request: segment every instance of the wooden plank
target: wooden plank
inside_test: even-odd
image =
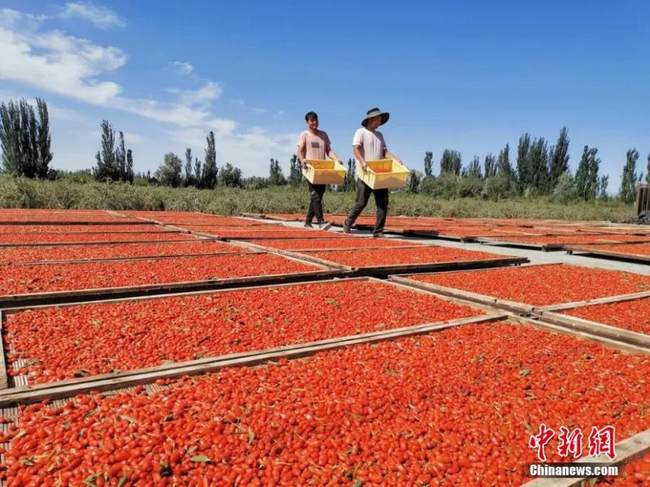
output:
[[[564,250],[577,245],[588,245],[584,244],[567,242],[563,243],[544,243],[522,242],[515,242],[496,239],[479,239],[480,243],[498,246],[504,246],[526,248],[537,249],[535,250],[551,251]],[[647,238],[643,239],[627,241],[617,240],[613,238],[607,241],[594,242],[593,245],[602,244],[622,244],[647,243],[650,241]]]
[[[591,456],[583,457],[575,462],[579,464],[597,463],[601,464],[622,466],[628,463],[650,451],[650,428],[639,433],[616,444],[616,458],[612,461],[605,454],[598,456]],[[580,478],[539,478],[523,484],[524,487],[577,487],[583,485],[583,482],[588,481],[590,477],[582,477]]]
[[[239,244],[246,247],[246,248],[273,253],[297,260],[303,262],[315,264],[347,272],[352,272],[353,268],[348,266],[336,263],[332,261],[326,260],[293,250],[279,249],[270,247],[266,247],[260,244],[256,244],[245,241],[238,241]],[[230,244],[236,244],[233,240]],[[347,249],[336,249],[339,250],[349,250]]]
[[[277,348],[241,354],[233,354],[217,357],[124,372],[118,374],[74,379],[61,383],[46,384],[0,392],[0,407],[6,407],[16,404],[24,404],[41,401],[47,399],[54,400],[92,391],[98,392],[154,382],[162,378],[177,378],[182,376],[203,374],[227,367],[253,366],[282,358],[290,359],[304,357],[318,352],[366,343],[372,343],[433,332],[469,324],[481,324],[503,319],[505,314],[496,314],[452,320],[431,324],[424,324],[379,332],[375,332]]]
[[[374,246],[342,247],[316,248],[312,247],[293,249],[284,249],[267,246],[263,244],[249,244],[255,246],[260,249],[263,249],[268,252],[277,251],[281,251],[297,253],[310,252],[337,251],[357,251],[381,249],[391,250],[400,249],[416,249],[429,248],[426,245],[414,243],[413,245],[397,245],[393,247],[389,246]],[[400,242],[404,242],[404,239],[389,239],[392,240],[396,240]],[[370,237],[357,237],[360,238],[366,238],[370,241]],[[324,239],[324,241],[332,240],[336,239]]]
[[[499,299],[488,295],[484,295],[469,291],[452,288],[424,282],[399,276],[391,275],[389,280],[403,284],[412,287],[435,293],[457,298],[485,305],[504,310],[527,315],[533,313],[533,306],[523,303]]]
[[[28,377],[24,372],[19,374],[8,377],[9,387],[13,387],[28,386]],[[28,361],[24,358],[16,358],[14,361],[7,365],[12,368],[17,370],[22,369],[28,365]],[[6,353],[6,361],[9,356],[13,356],[15,353],[15,348],[12,342],[7,342]],[[3,313],[4,317],[8,315],[7,313]],[[5,322],[3,320],[3,327],[5,326]]]
[[[622,351],[647,355],[650,355],[650,350],[644,347],[639,347],[635,345],[594,334],[584,331],[577,330],[554,324],[544,320],[542,317],[534,316],[527,317],[523,316],[511,315],[510,317],[516,322],[526,323],[541,329],[557,332],[557,333],[597,342]]]
[[[78,302],[61,303],[14,307],[1,310],[5,318],[9,315],[27,310],[34,310],[55,307],[60,308],[91,304],[101,304],[123,302],[146,300],[187,296],[194,296],[206,294],[225,293],[237,292],[253,288],[257,290],[271,288],[279,288],[293,286],[298,286],[302,284],[322,284],[336,281],[339,277],[333,278],[327,277],[321,279],[315,280],[264,284],[253,286],[246,285],[238,287],[233,287],[221,289],[210,289],[197,291],[170,293],[147,295],[139,295],[127,297],[101,299]],[[374,278],[364,277],[345,277],[345,281],[375,280]]]
[[[583,331],[608,338],[633,344],[634,345],[650,349],[650,336],[645,334],[624,329],[605,324],[567,315],[550,312],[546,312],[542,315],[544,320],[553,324]]]
[[[650,236],[650,228],[643,228],[643,226],[637,225],[634,227],[624,227],[612,226],[611,228],[603,227],[594,228],[601,234],[612,238],[616,238],[620,236],[631,236],[644,237],[646,238]],[[577,231],[580,234],[587,234],[593,230],[588,229],[578,228]],[[620,242],[621,245],[626,242]]]
[[[470,235],[466,236],[462,236],[450,234],[446,234],[435,231],[428,231],[424,230],[404,228],[401,233],[404,235],[418,237],[429,238],[433,238],[453,241],[468,242],[472,242],[476,241],[476,236]]]
[[[600,304],[606,304],[626,301],[649,297],[650,295],[650,290],[641,292],[597,298],[587,300],[543,306],[535,306],[534,309],[535,313],[543,314],[548,311],[554,311],[554,312],[586,306]]]
[[[225,250],[221,251],[216,251],[208,253],[167,254],[144,256],[108,257],[96,258],[66,259],[68,260],[49,260],[25,262],[18,262],[11,265],[16,266],[49,265],[56,264],[79,264],[88,263],[111,262],[137,261],[141,260],[158,259],[166,259],[180,257],[207,257],[223,255],[252,255],[268,253],[268,252],[251,250],[247,251],[231,250]]]
[[[196,241],[198,238],[190,238],[191,234],[188,234],[188,238],[179,240],[140,240],[118,241],[102,241],[84,242],[86,241],[78,242],[58,242],[36,243],[19,244],[17,243],[0,243],[0,248],[5,247],[31,247],[54,246],[94,245],[112,245],[121,244],[154,243],[154,244],[161,243],[174,243],[192,241]],[[201,237],[204,239],[214,239],[214,237]]]
[[[66,235],[70,236],[83,235],[109,234],[114,235],[140,235],[159,234],[166,235],[184,233],[189,233],[188,231],[174,230],[152,230],[149,228],[145,229],[120,231],[112,231],[107,229],[93,230],[89,228],[82,231],[45,231],[25,231],[19,232],[2,229],[0,232],[0,237],[4,235],[17,235],[32,236],[36,237],[44,235]]]
[[[3,319],[13,314],[28,310],[32,310],[56,307],[57,309],[74,306],[82,306],[86,304],[100,304],[147,300],[157,299],[167,297],[190,296],[195,296],[205,294],[217,294],[230,293],[245,290],[251,288],[234,288],[230,289],[213,291],[204,291],[193,293],[180,293],[169,295],[147,296],[141,296],[129,298],[106,300],[101,300],[84,303],[71,303],[59,305],[46,305],[22,308],[16,308],[4,310],[4,314],[0,313],[0,330],[4,323]],[[433,294],[436,298],[464,306],[469,306],[488,315],[492,315],[495,311],[492,307],[484,306],[455,298],[440,295],[403,285],[392,281],[382,280],[371,277],[353,277],[345,279],[345,282],[356,281],[364,281],[406,290],[413,293],[425,294],[430,296]],[[284,284],[274,285],[256,286],[255,290],[264,289],[275,289],[292,286],[299,286],[304,283],[286,283]],[[15,376],[14,379],[23,379],[15,382],[14,386],[28,386],[26,376]],[[322,284],[335,282],[331,280],[323,280],[319,281],[315,281],[311,284]],[[245,356],[252,352],[238,352],[233,356]],[[85,379],[70,379],[63,382],[77,382],[82,381]],[[22,359],[13,364],[21,368]],[[107,377],[114,377],[114,374],[103,374]]]
[[[140,221],[132,219],[124,221],[115,220],[99,221],[90,221],[86,220],[80,221],[52,221],[34,220],[30,221],[26,220],[21,221],[9,220],[10,221],[0,219],[0,224],[3,225],[86,225],[90,226],[95,225],[122,225],[129,224],[127,225],[147,224],[147,221]]]
[[[165,235],[183,233],[190,233],[186,230],[182,229],[168,229],[163,226],[150,224],[145,228],[129,230],[115,231],[107,229],[93,230],[92,225],[78,225],[87,227],[80,231],[73,231],[69,232],[63,231],[25,231],[19,232],[6,230],[2,230],[0,234],[14,234],[34,236],[45,235],[84,235],[107,234],[129,235],[138,234],[161,234]],[[121,224],[120,226],[138,226],[139,224]],[[24,226],[35,226],[27,224]],[[102,223],[98,226],[104,226]]]
[[[150,223],[154,223],[160,225],[164,225],[164,222],[159,221],[154,219],[141,216],[137,216],[133,218],[136,218],[145,222]]]
[[[533,263],[527,262],[526,263],[518,264],[517,267],[521,268],[536,267],[534,268],[554,266],[568,265],[561,262],[537,263]],[[488,272],[492,269],[486,268],[485,269],[475,270],[470,270],[449,271],[447,272],[460,273],[465,273],[484,272]]]
[[[503,246],[517,248],[521,248],[537,250],[544,251],[558,251],[563,249],[566,244],[549,243],[545,244],[538,244],[527,242],[515,242],[492,239],[484,239],[478,239],[479,243],[498,246]]]
[[[536,268],[541,267],[556,266],[567,265],[561,262],[541,263],[534,263],[526,262],[528,263],[516,264],[516,267],[523,268],[534,267]],[[491,268],[486,268],[482,269],[465,269],[449,271],[443,271],[456,274],[461,273],[467,273],[469,274],[479,272],[488,272],[492,270]],[[406,275],[402,277],[407,277]]]
[[[65,380],[15,388],[11,390],[17,392],[21,390],[37,391],[49,389],[53,387],[62,387],[70,385],[85,384],[87,385],[107,379],[116,379],[145,374],[171,370],[181,367],[208,364],[218,361],[237,359],[272,353],[290,351],[307,347],[318,347],[325,345],[344,343],[352,340],[355,344],[381,340],[387,336],[394,337],[408,336],[467,324],[475,324],[489,322],[504,319],[506,314],[493,313],[433,323],[427,323],[367,333],[329,338],[315,341],[283,345],[266,349],[250,350],[191,360],[121,371],[117,373],[108,373],[76,378],[65,379]]]
[[[506,257],[486,260],[464,261],[457,261],[422,264],[380,265],[369,267],[360,267],[354,268],[354,275],[376,275],[385,276],[391,274],[408,274],[435,272],[480,269],[499,267],[521,264],[529,262],[528,258],[518,257]]]
[[[314,257],[308,256],[302,253],[281,250],[280,252],[269,252],[272,253],[276,253],[288,259],[305,264],[314,264],[327,269],[336,270],[343,273],[351,275],[352,270],[350,267]]]
[[[388,280],[375,278],[376,277],[368,277],[366,278],[355,278],[358,279],[367,279],[370,281],[375,281],[383,283],[389,283],[397,288],[406,290],[431,296],[432,295],[439,299],[463,306],[467,306],[478,309],[479,309],[489,314],[496,312],[495,307],[491,304],[480,303],[475,301],[471,301],[467,299],[447,295],[435,292],[431,290],[427,290],[407,284],[389,278]]]
[[[499,240],[493,237],[486,237],[484,238],[478,238],[478,242],[483,244],[499,246],[509,246],[514,247],[527,248],[537,250],[542,250],[542,245],[538,244],[523,242],[511,242],[504,240]]]
[[[451,295],[462,298],[491,305],[505,310],[529,314],[533,313],[542,315],[546,312],[557,311],[590,305],[612,303],[650,297],[650,291],[646,291],[622,295],[612,296],[568,303],[562,303],[544,306],[538,306],[506,300],[490,296],[459,289],[451,288],[414,280],[401,276],[389,276],[389,279],[409,285],[426,289],[442,294]],[[564,265],[560,263],[552,263],[548,264],[534,264],[524,265],[521,267],[530,267],[554,265]]]
[[[613,258],[630,261],[645,263],[650,263],[650,256],[647,256],[636,254],[616,252],[611,250],[601,250],[579,246],[570,246],[566,249],[572,253],[577,252],[581,254]],[[612,244],[615,245],[624,245],[624,242],[619,244]]]
[[[163,227],[174,229],[175,231],[179,231],[189,233],[193,233],[192,231],[180,226],[175,225],[171,224],[161,224],[161,226],[165,226]]]
[[[293,256],[300,259],[330,267],[352,271],[353,275],[362,276],[368,276],[373,275],[386,276],[390,274],[417,273],[462,270],[479,269],[521,264],[530,262],[527,258],[521,257],[506,257],[487,260],[465,261],[456,261],[432,263],[402,264],[381,265],[360,267],[354,267],[310,255],[311,252],[319,252],[315,249],[311,249],[302,253],[295,251],[289,251],[276,248],[285,256]],[[324,252],[344,252],[352,249],[332,249]],[[257,244],[251,244],[260,249],[269,249]],[[400,247],[396,247],[392,249],[400,249]]]
[[[418,249],[424,246],[420,244],[415,244],[413,245],[398,245],[393,247],[389,246],[370,246],[348,247],[338,247],[316,248],[312,247],[308,248],[289,249],[274,249],[276,250],[287,250],[298,253],[309,252],[314,251],[318,252],[325,251],[359,251],[375,249],[385,249],[389,250],[400,249]],[[264,247],[267,251],[274,250],[273,247]],[[329,241],[334,239],[325,239]],[[362,239],[366,237],[358,237]]]
[[[329,239],[346,238],[341,232],[336,232],[329,230],[319,230],[313,229],[311,230],[304,230],[310,232],[322,232],[327,235],[319,234],[290,236],[276,235],[270,232],[266,232],[262,235],[229,236],[219,237],[227,241],[267,240],[285,240],[308,239]],[[297,230],[293,227],[286,227],[277,230],[282,231],[286,231]]]
[[[268,219],[266,215],[262,213],[251,213],[245,212],[241,214],[244,217],[258,219]]]
[[[8,380],[7,370],[6,363],[6,358],[4,350],[4,336],[3,317],[3,313],[0,309],[0,389],[7,389],[9,385]]]
[[[439,238],[437,237],[446,238],[461,238],[463,237],[458,237],[451,235],[441,235],[440,231],[432,229],[424,229],[404,227],[399,229],[402,234],[408,235],[412,235],[421,236],[427,238]]]
[[[234,237],[230,236],[220,236],[218,232],[212,233],[201,231],[192,230],[189,232],[193,235],[200,236],[206,238],[215,239],[233,244],[236,242],[244,242],[248,240],[263,240],[267,239],[278,240],[291,240],[303,238],[312,238],[306,236],[292,237],[272,235]],[[321,237],[322,238],[338,238],[334,236]],[[325,232],[328,230],[319,230]],[[293,227],[285,227],[289,229]]]
[[[347,272],[352,272],[355,268],[310,255],[307,253],[300,253],[276,248],[274,252],[287,257],[291,257],[300,261],[319,265],[341,270]],[[267,248],[257,244],[249,244],[254,245],[265,249]]]
[[[89,289],[70,291],[60,291],[0,296],[0,309],[48,304],[77,303],[94,300],[136,296],[146,294],[166,294],[183,291],[188,292],[209,289],[225,289],[240,286],[245,286],[249,287],[261,284],[278,284],[286,282],[306,282],[326,278],[340,277],[344,275],[343,271],[326,269],[328,270],[312,271],[288,274],[282,274],[221,279],[182,282],[109,288]]]

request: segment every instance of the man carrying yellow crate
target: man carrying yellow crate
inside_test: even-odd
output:
[[[315,112],[311,111],[305,115],[305,121],[308,129],[301,133],[297,145],[297,154],[298,160],[303,168],[306,164],[306,160],[325,160],[327,155],[331,160],[340,160],[333,150],[327,133],[319,129],[319,123],[318,116]],[[324,227],[327,223],[324,221],[322,199],[326,188],[326,184],[313,184],[309,181],[307,181],[309,187],[310,197],[310,202],[305,221],[305,227],[311,228],[314,215],[320,227]]]
[[[355,132],[353,139],[353,150],[356,162],[356,202],[344,223],[343,229],[344,233],[350,233],[351,228],[358,217],[367,205],[372,192],[376,205],[376,222],[373,231],[373,237],[382,237],[388,211],[389,197],[389,189],[373,189],[360,179],[361,172],[366,170],[367,166],[366,161],[385,159],[393,159],[401,163],[400,159],[388,150],[382,133],[378,131],[378,127],[386,123],[391,115],[387,112],[383,112],[378,108],[372,108],[367,113],[366,117],[361,123],[362,127]]]

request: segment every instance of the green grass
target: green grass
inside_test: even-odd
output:
[[[0,176],[0,207],[43,208],[76,208],[197,211],[233,215],[249,212],[269,213],[274,212],[305,212],[309,201],[306,187],[276,187],[257,190],[219,187],[215,190],[199,190],[192,188],[176,188],[134,185],[119,183],[76,182],[71,180],[44,181]],[[468,198],[447,200],[435,199],[426,195],[395,192],[391,194],[390,214],[461,217],[540,218],[625,221],[633,217],[633,207],[617,200],[592,202],[556,203],[545,197],[511,199],[496,201]],[[325,210],[329,213],[347,213],[353,204],[355,194],[329,191],[325,196]],[[366,211],[374,211],[374,205],[371,201]]]

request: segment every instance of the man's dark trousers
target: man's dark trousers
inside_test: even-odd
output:
[[[314,217],[314,215],[319,223],[324,221],[322,201],[324,193],[326,189],[326,185],[315,185],[308,181],[307,180],[310,196],[310,202],[306,217],[306,223],[311,223]]]
[[[389,193],[388,189],[381,189],[373,190],[361,180],[357,179],[356,186],[357,184],[356,200],[355,204],[346,220],[346,226],[351,227],[367,205],[371,194],[374,194],[376,206],[376,221],[373,233],[375,234],[383,232],[386,220],[389,201]]]

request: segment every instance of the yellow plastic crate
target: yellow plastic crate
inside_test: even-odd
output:
[[[404,187],[407,183],[410,175],[409,169],[395,160],[388,159],[378,160],[367,161],[367,169],[358,175],[363,182],[373,189],[396,189]]]
[[[303,168],[302,172],[304,177],[313,184],[343,184],[347,170],[345,168],[339,161],[327,160],[307,160],[306,168]]]

